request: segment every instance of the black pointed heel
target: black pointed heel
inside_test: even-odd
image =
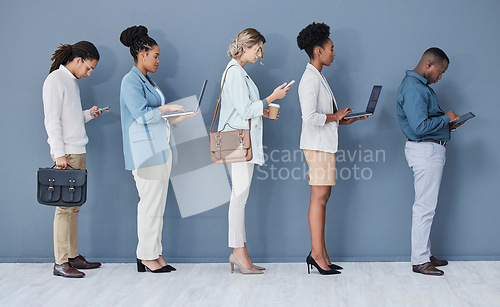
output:
[[[333,264],[328,265],[330,269],[341,270],[344,268],[340,266],[332,263]]]
[[[144,272],[149,271],[152,273],[167,273],[172,271],[168,266],[162,267],[158,269],[154,270],[152,270],[144,264],[142,263],[141,259],[138,259],[137,257],[137,268],[138,272]]]
[[[308,274],[310,274],[310,269],[312,269],[312,266],[316,267],[316,268],[321,275],[327,275],[340,274],[341,272],[334,269],[327,270],[323,270],[317,263],[310,254],[309,254],[306,259],[306,261],[308,268]]]
[[[164,270],[176,271],[176,268],[168,264],[163,267],[164,268],[166,269]],[[162,255],[159,256],[162,257]]]
[[[171,271],[176,271],[176,268],[172,266],[167,264],[164,268],[169,269]]]

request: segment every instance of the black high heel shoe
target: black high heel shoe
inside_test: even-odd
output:
[[[333,264],[328,265],[330,269],[338,270],[342,270],[344,268],[340,266],[332,263]]]
[[[334,269],[327,270],[323,270],[317,263],[310,254],[309,254],[306,259],[306,261],[308,269],[308,274],[310,274],[310,269],[312,269],[312,266],[316,267],[316,268],[322,276],[323,275],[327,275],[340,274],[341,272]]]
[[[172,266],[167,264],[167,265],[162,268],[170,269],[168,270],[172,271],[176,271],[176,268]]]
[[[144,272],[149,271],[152,273],[166,273],[171,272],[171,269],[166,266],[155,270],[152,270],[144,264],[142,263],[141,259],[138,259],[137,257],[137,268],[138,272]]]
[[[177,271],[175,270],[177,269],[172,266],[168,264],[163,267],[164,268],[169,269],[171,271]],[[162,257],[162,255],[159,256]]]

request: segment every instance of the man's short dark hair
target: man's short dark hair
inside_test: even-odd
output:
[[[424,52],[424,55],[431,55],[436,58],[437,58],[442,61],[446,61],[449,65],[450,61],[448,57],[445,53],[444,51],[439,48],[435,47],[431,47]]]

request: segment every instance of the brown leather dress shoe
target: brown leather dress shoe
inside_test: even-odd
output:
[[[92,269],[97,268],[101,266],[101,263],[97,262],[88,262],[82,255],[76,256],[78,257],[68,259],[69,264],[73,267],[77,269]]]
[[[443,271],[438,269],[430,262],[428,262],[418,265],[414,265],[412,266],[413,270],[413,272],[419,273],[427,275],[431,275],[440,276],[444,274],[444,272]]]
[[[430,259],[431,263],[435,266],[444,266],[448,264],[448,261],[444,260],[440,260],[436,258],[433,256],[431,256]]]
[[[53,275],[57,276],[61,276],[71,278],[81,278],[85,276],[85,274],[84,273],[79,271],[74,268],[67,262],[62,264],[61,265],[55,264],[53,270]]]

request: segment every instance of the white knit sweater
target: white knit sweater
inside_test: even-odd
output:
[[[48,143],[50,147],[50,152],[55,158],[63,156],[66,154],[80,154],[85,153],[85,146],[88,142],[84,124],[91,119],[90,110],[82,111],[79,87],[76,81],[76,77],[65,67],[62,64],[58,69],[49,74],[43,85],[43,100],[45,119],[45,126],[48,136]]]

